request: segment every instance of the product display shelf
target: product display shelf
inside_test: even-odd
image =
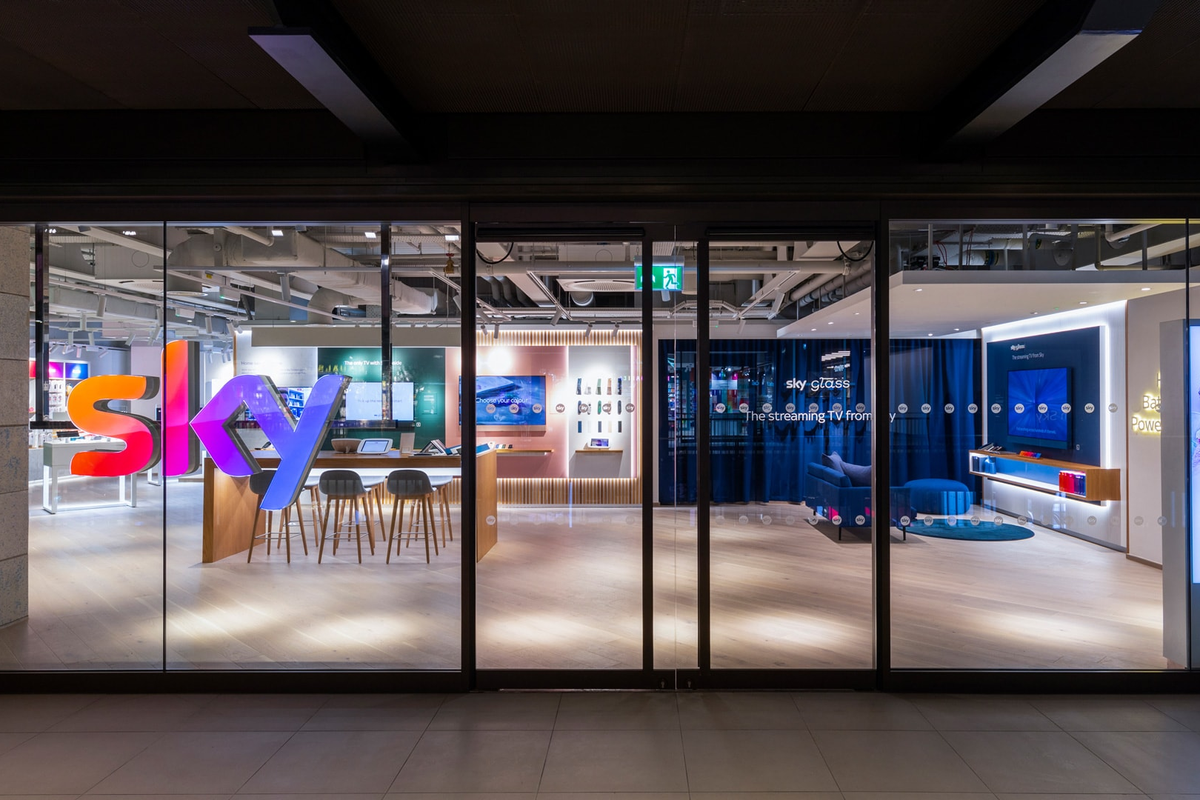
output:
[[[496,450],[499,456],[539,456],[548,455],[554,453],[553,449],[537,449],[504,448]]]
[[[1089,502],[1117,501],[1121,499],[1120,470],[1059,460],[1023,456],[1016,453],[971,450],[969,456],[971,473],[986,479]]]

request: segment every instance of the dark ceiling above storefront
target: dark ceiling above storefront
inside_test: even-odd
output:
[[[1024,118],[966,150],[942,151],[941,144],[997,93],[986,71],[1016,74],[1047,59],[1055,39],[1039,21],[1051,10],[1093,6],[1084,0],[613,0],[594,2],[483,0],[6,0],[0,32],[0,153],[8,194],[213,192],[328,193],[327,185],[361,185],[363,195],[473,196],[646,195],[743,195],[759,181],[784,196],[823,191],[840,182],[846,194],[933,193],[1061,182],[1067,191],[1135,189],[1163,181],[1183,195],[1200,172],[1200,148],[1172,132],[1193,129],[1200,118],[1200,60],[1190,55],[1200,40],[1200,4],[1190,0],[1107,0],[1110,8],[1146,8],[1141,33]],[[250,36],[250,30],[311,30],[382,107],[402,109],[400,130],[409,150],[367,145]]]

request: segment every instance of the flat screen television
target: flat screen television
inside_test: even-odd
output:
[[[375,382],[352,381],[347,388],[344,401],[345,419],[352,422],[361,422],[380,421],[382,417],[382,384]],[[410,382],[393,382],[392,387],[392,416],[395,421],[410,422],[414,420],[414,384]]]
[[[544,375],[522,375],[518,376],[476,376],[476,424],[488,426],[546,426],[546,379]]]
[[[1063,367],[1058,368],[1011,370],[1007,375],[1008,439],[1014,443],[1062,449],[1068,448],[1071,443],[1070,416],[1062,407],[1071,402],[1070,369]]]

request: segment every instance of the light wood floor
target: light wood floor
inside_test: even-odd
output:
[[[165,492],[169,518],[165,546],[162,531],[163,490],[142,484],[139,508],[110,507],[46,514],[40,510],[40,486],[30,491],[31,614],[29,620],[0,630],[0,669],[162,668],[164,585],[167,599],[166,650],[169,668],[385,668],[456,669],[459,665],[460,545],[454,541],[428,566],[417,542],[387,566],[381,546],[359,566],[350,547],[319,565],[294,542],[293,561],[257,549],[252,565],[237,557],[209,565],[199,563],[201,485],[170,482]],[[1022,668],[1161,668],[1161,572],[1107,549],[1039,528],[1032,539],[1016,542],[968,542],[920,538],[893,539],[894,665],[904,667]],[[635,508],[509,508],[500,511],[500,544],[478,565],[479,667],[484,668],[636,668],[641,666],[640,511]],[[871,548],[865,537],[848,530],[842,542],[827,523],[809,524],[803,506],[722,506],[713,510],[712,645],[714,667],[747,668],[868,668],[872,665]],[[696,666],[695,510],[663,508],[655,512],[655,665],[662,668]],[[64,483],[63,503],[115,500],[115,482],[86,479]]]

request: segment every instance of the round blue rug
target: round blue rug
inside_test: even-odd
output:
[[[1013,541],[1031,538],[1035,535],[1032,530],[1012,524],[1004,523],[998,525],[990,521],[982,521],[975,526],[968,520],[958,519],[954,525],[949,525],[945,519],[936,519],[930,524],[926,524],[922,519],[918,519],[906,529],[909,534],[938,538],[977,541]]]

